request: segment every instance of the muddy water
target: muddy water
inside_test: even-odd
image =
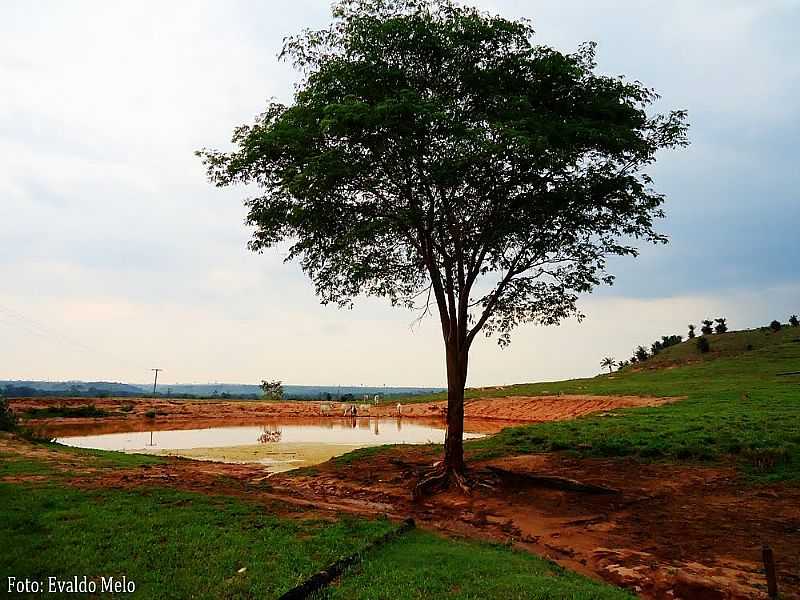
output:
[[[55,434],[57,443],[84,448],[182,456],[190,458],[231,462],[254,462],[263,464],[272,472],[316,464],[358,448],[388,444],[410,444],[443,443],[446,428],[443,422],[388,418],[368,418],[346,419],[319,418],[296,421],[289,420],[220,426],[207,426],[191,428],[191,423],[170,429],[162,429],[163,425],[149,429],[147,423],[131,424],[131,431],[104,432],[102,424],[95,427],[88,425]],[[482,437],[481,433],[467,432],[464,439]]]

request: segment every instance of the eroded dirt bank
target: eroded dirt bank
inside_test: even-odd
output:
[[[52,407],[77,408],[91,404],[108,415],[103,417],[38,418],[29,420],[34,424],[60,425],[67,422],[76,425],[82,423],[115,422],[138,419],[147,419],[158,422],[161,428],[178,427],[180,423],[189,421],[209,423],[220,418],[231,424],[278,418],[342,417],[345,410],[352,403],[186,400],[114,398],[23,398],[11,400],[11,408],[21,416],[31,410]],[[623,408],[661,405],[677,399],[630,396],[560,395],[550,396],[493,398],[469,400],[464,407],[466,419],[501,421],[508,424],[571,419],[587,414]],[[440,418],[446,414],[446,402],[403,404],[398,410],[402,418]],[[397,405],[356,404],[359,416],[398,416]],[[155,414],[155,420],[148,416]]]

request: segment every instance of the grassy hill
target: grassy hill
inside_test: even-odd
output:
[[[708,336],[712,352],[702,355],[691,340],[669,348],[643,365],[634,365],[618,372],[585,379],[468,390],[467,398],[568,393],[609,395],[620,394],[685,397],[683,401],[661,407],[617,410],[607,416],[595,415],[571,421],[545,423],[510,428],[493,437],[468,443],[467,448],[474,458],[548,451],[565,451],[587,456],[633,456],[648,460],[686,461],[693,462],[734,460],[748,475],[761,480],[791,480],[800,482],[800,375],[782,376],[778,373],[800,371],[800,328],[786,328],[776,333],[759,329]],[[444,399],[444,395],[432,395],[427,399]]]

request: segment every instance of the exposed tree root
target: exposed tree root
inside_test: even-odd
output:
[[[440,464],[423,474],[412,490],[412,500],[417,501],[448,489],[455,488],[465,495],[470,495],[477,486],[489,489],[495,488],[492,484],[453,469],[449,469]]]
[[[606,486],[588,483],[557,476],[515,472],[491,466],[486,469],[465,473],[445,468],[442,463],[438,463],[431,468],[425,471],[412,490],[412,499],[417,501],[448,489],[456,489],[465,495],[471,495],[478,487],[492,492],[498,487],[513,487],[522,486],[541,487],[573,492],[596,494],[620,494],[619,490]]]
[[[511,471],[497,467],[489,466],[488,470],[495,475],[499,481],[506,485],[523,485],[594,494],[620,494],[619,490],[606,486],[582,482],[564,477]]]

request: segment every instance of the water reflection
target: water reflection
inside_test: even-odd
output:
[[[229,426],[209,426],[200,428],[168,429],[148,431],[127,431],[108,433],[96,433],[90,429],[82,430],[83,436],[73,429],[70,435],[61,434],[55,441],[71,446],[109,450],[142,451],[157,447],[162,450],[170,450],[200,448],[220,448],[258,444],[325,444],[355,446],[364,446],[380,444],[413,444],[440,443],[444,442],[445,424],[440,422],[428,422],[416,419],[402,422],[400,418],[321,418],[314,421],[306,419],[295,421],[288,420],[249,425]],[[465,439],[481,437],[478,433],[465,433]]]

